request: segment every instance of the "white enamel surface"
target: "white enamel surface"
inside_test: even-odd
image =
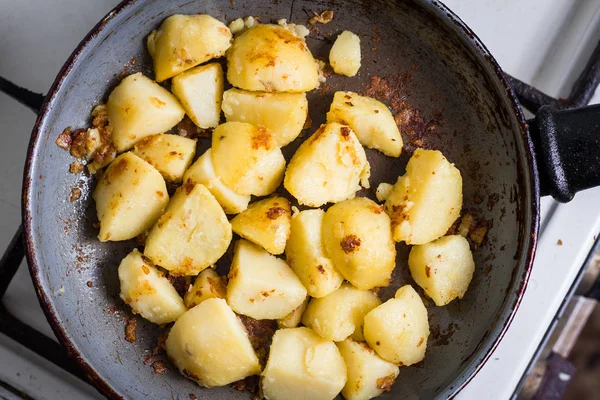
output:
[[[536,85],[552,95],[567,95],[571,84],[600,36],[600,3],[596,0],[445,0],[446,4],[458,14],[478,35],[508,73]],[[504,399],[510,397],[589,251],[600,228],[600,188],[578,194],[572,202],[564,205],[545,198],[542,202],[542,228],[536,260],[528,288],[520,308],[507,334],[486,365],[457,398],[462,399]],[[0,65],[0,75],[35,91],[44,92],[48,90],[56,74],[73,49],[94,24],[120,1],[116,0],[40,0],[20,1],[0,0],[0,49],[3,55]],[[0,248],[5,248],[20,223],[21,176],[29,137],[35,118],[34,113],[0,93],[0,130],[4,143],[0,161]],[[0,335],[0,379],[38,399],[101,398],[92,388]],[[8,308],[22,320],[50,336],[51,332],[39,306],[27,269],[24,264],[11,284],[4,300]],[[563,246],[557,246],[558,238],[562,240]],[[600,95],[596,95],[595,102],[600,102]]]

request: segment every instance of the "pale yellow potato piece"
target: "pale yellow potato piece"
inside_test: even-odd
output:
[[[244,326],[235,314],[223,299],[214,298],[206,300],[192,308],[179,318],[170,330],[166,343],[166,350],[169,357],[183,375],[206,387],[222,386],[261,372],[259,361],[253,349]]]
[[[259,24],[254,26],[237,36],[227,54],[227,79],[234,86],[244,90],[274,92],[272,91],[293,92],[305,92],[317,88],[319,81],[318,66],[304,40],[283,27],[277,25]]]
[[[224,87],[224,81],[222,68],[220,64],[216,63],[212,63],[207,65],[199,66],[175,76],[172,80],[172,85],[171,89],[173,93],[178,98],[190,119],[200,128],[213,128],[219,125]]]
[[[284,261],[273,256],[257,246],[243,239],[236,242],[234,256],[229,275],[229,282],[227,288],[227,302],[236,313],[243,314],[258,320],[263,319],[278,319],[283,318],[300,306],[307,296],[306,290],[294,273]]]
[[[355,133],[361,144],[369,148],[376,149],[391,157],[399,157],[402,150],[403,142],[400,133],[393,116],[389,109],[382,103],[372,98],[364,96],[351,92],[338,91],[334,94],[334,98],[327,116],[327,122],[337,122],[348,125]]]
[[[184,296],[184,302],[187,307],[191,308],[210,298],[220,298],[224,299],[226,296],[226,291],[227,281],[225,276],[219,276],[215,270],[211,268],[207,268],[200,273],[191,287],[187,291]]]
[[[187,311],[184,302],[167,278],[146,258],[135,248],[131,253],[122,260],[118,268],[118,274],[120,282],[120,297],[126,303],[131,306],[133,313],[138,314],[149,321],[156,324],[166,324],[176,320]]]
[[[165,19],[158,29],[153,31],[148,37],[147,42],[148,50],[153,59],[156,81],[161,82],[211,59],[223,56],[231,44],[232,34],[228,27],[221,22],[208,15],[182,15],[176,14]]]
[[[308,328],[300,327],[299,328],[283,329],[278,330],[274,335],[267,364],[262,374],[262,388],[264,396],[267,400],[331,400],[335,398],[344,386],[346,381],[346,366],[339,351],[333,342],[324,339]]]
[[[355,76],[360,68],[361,64],[361,57],[360,40],[357,35],[349,31],[343,31],[336,39],[330,51],[329,57],[329,61],[335,73],[351,77]]]
[[[126,77],[110,94],[106,105],[109,122],[112,127],[112,141],[118,152],[131,149],[136,142],[148,136],[168,131],[183,119],[185,111],[174,96],[167,90],[141,73],[136,73]]]
[[[277,145],[282,147],[293,141],[301,133],[308,114],[308,102],[305,93],[281,93],[251,92],[232,88],[224,93],[223,98],[222,109],[228,121],[246,122],[256,126],[264,126],[274,135]]]
[[[98,237],[101,242],[127,240],[135,237],[152,227],[167,205],[169,198],[165,182],[160,173],[148,163],[132,153],[124,153],[115,159],[108,167],[100,179],[92,195],[96,203],[97,216],[100,222],[100,231]]]
[[[363,331],[363,324],[364,316],[373,309],[381,304],[377,295],[370,291],[357,289],[348,283],[342,285],[339,289],[322,298],[314,298],[310,301],[302,319],[304,325],[308,326],[325,339],[336,341],[342,341],[351,336],[354,340],[364,340]]]
[[[275,191],[282,181],[285,170],[285,160],[272,133],[262,126],[258,127],[247,123],[237,122],[227,122],[220,125],[214,130],[212,138],[212,160],[215,172],[224,184],[238,194],[245,195],[265,196]]]
[[[389,391],[394,383],[399,373],[399,369],[397,365],[386,361],[379,357],[374,350],[373,350],[364,343],[348,339],[344,341],[337,343],[338,348],[347,366],[347,381],[342,391],[344,398],[348,400],[368,400],[380,395],[385,391]]]
[[[395,364],[409,366],[424,359],[429,333],[429,327],[427,311],[420,297],[410,285],[405,285],[397,291],[394,298],[387,301],[369,312],[364,319],[364,336],[369,345],[385,360]]]
[[[303,314],[308,304],[309,298],[307,297],[301,305],[296,308],[296,309],[286,316],[277,321],[279,329],[288,328],[294,328],[298,326],[301,322]]]
[[[399,178],[385,204],[386,211],[391,217],[394,240],[398,242],[403,241],[409,244],[424,244],[443,236],[453,224],[460,214],[462,203],[462,178],[459,170],[446,159],[439,150],[431,150],[417,149],[408,162],[405,175]]]
[[[144,254],[157,264],[168,270],[175,275],[196,275],[216,262],[226,251],[232,238],[231,226],[222,208],[214,197],[204,185],[189,182],[177,189],[165,212],[151,230],[146,241]]]
[[[344,278],[334,266],[332,260],[326,257],[322,236],[322,225],[325,212],[320,209],[301,211],[292,217],[290,235],[285,249],[286,261],[307,289],[309,295],[316,298],[324,297],[339,288]]]
[[[473,277],[475,265],[468,241],[460,235],[452,235],[443,237],[427,244],[413,246],[410,252],[408,262],[412,277],[418,285],[422,287],[427,295],[432,298],[438,306],[446,305],[456,298],[462,299]]]
[[[251,195],[239,195],[225,185],[217,176],[214,170],[212,159],[212,150],[209,148],[184,174],[183,182],[189,182],[198,183],[205,185],[217,200],[227,214],[236,214],[246,209],[251,199]]]
[[[234,35],[235,35],[241,32],[245,29],[244,22],[243,18],[238,18],[229,23],[228,27],[232,33]]]
[[[360,190],[361,176],[369,171],[369,165],[364,150],[355,135],[349,127],[336,123],[329,123],[320,127],[317,131],[300,146],[290,161],[285,175],[284,186],[301,204],[313,207],[318,207],[329,202],[333,203],[355,197],[356,191]]]
[[[394,185],[387,183],[380,183],[377,188],[376,191],[376,196],[377,200],[384,203],[392,192],[394,187]]]
[[[288,238],[290,234],[290,225],[291,213],[290,204],[288,200],[282,197],[271,197],[253,203],[245,210],[231,220],[233,232],[250,241],[260,246],[272,254],[281,254],[284,252]]]
[[[196,150],[196,140],[183,137],[178,135],[164,134],[157,134],[141,140],[134,147],[134,154],[135,154],[153,166],[159,171],[166,181],[178,183],[182,181],[184,173],[192,163]]]
[[[391,225],[389,216],[384,212],[383,207],[366,197],[359,197],[338,203],[329,208],[324,217],[323,224],[323,236],[326,253],[332,260],[338,271],[351,283],[359,289],[367,290],[379,286],[387,286],[394,268],[396,255],[395,244],[391,235]]]

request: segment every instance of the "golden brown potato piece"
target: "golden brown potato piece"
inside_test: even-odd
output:
[[[115,159],[106,170],[100,179],[93,194],[96,205],[97,215],[100,222],[100,231],[98,237],[101,242],[127,240],[135,237],[147,230],[156,222],[169,202],[169,197],[164,179],[156,169],[133,153],[124,153]]]
[[[361,65],[361,57],[360,40],[357,35],[349,31],[343,31],[336,39],[331,49],[329,56],[330,63],[335,73],[351,77],[356,75]]]
[[[200,128],[214,128],[219,124],[221,112],[221,107],[224,88],[224,81],[222,68],[220,64],[216,63],[212,63],[207,65],[199,66],[173,77],[171,90],[180,101],[190,119]]]
[[[331,400],[335,398],[343,387],[346,381],[346,366],[337,348],[333,342],[324,339],[308,328],[300,327],[299,328],[283,329],[278,330],[274,335],[267,364],[262,374],[262,388],[265,398],[273,400],[296,400],[300,399],[321,400]]]
[[[183,182],[190,182],[204,184],[215,197],[227,214],[236,214],[246,209],[252,196],[246,195],[239,195],[225,185],[217,176],[214,170],[212,159],[212,151],[210,148],[185,172]]]
[[[364,340],[363,331],[363,324],[364,316],[373,309],[381,304],[377,295],[370,291],[357,289],[351,285],[346,283],[337,290],[322,298],[316,299],[314,298],[310,301],[302,319],[304,324],[326,339],[336,341],[342,341],[349,337],[355,340]]]
[[[185,294],[184,299],[185,305],[189,308],[191,308],[210,298],[226,298],[226,293],[227,279],[223,276],[219,276],[213,268],[207,268],[200,273],[193,284]]]
[[[290,235],[285,251],[287,262],[297,275],[307,289],[309,295],[316,298],[324,297],[339,288],[344,278],[334,266],[332,260],[326,257],[323,244],[322,231],[323,220],[325,212],[320,209],[305,210],[292,216]]]
[[[206,300],[192,308],[179,318],[170,330],[166,343],[166,350],[169,357],[182,374],[202,386],[209,387],[222,386],[262,372],[259,362],[243,324],[223,299],[213,298]]]
[[[394,298],[387,301],[367,314],[364,319],[364,336],[369,345],[385,360],[395,364],[409,366],[424,359],[429,333],[429,327],[427,311],[420,297],[410,285],[405,285],[397,291]]]
[[[165,19],[158,30],[153,31],[148,37],[147,42],[148,50],[153,59],[156,81],[161,82],[195,66],[214,58],[223,56],[231,44],[232,35],[228,27],[209,15],[180,15],[176,14]]]
[[[112,136],[112,141],[118,152],[131,149],[134,144],[145,137],[168,131],[183,119],[185,112],[175,97],[167,90],[140,73],[128,75],[111,93],[106,104],[109,122],[113,129]]]
[[[228,122],[218,126],[214,131],[212,137],[212,160],[215,172],[224,184],[240,195],[248,195],[265,196],[276,190],[282,180],[285,169],[285,160],[272,134],[264,127],[256,127],[248,123],[234,122]]]
[[[453,224],[460,214],[462,203],[462,178],[459,170],[444,157],[440,151],[432,150],[417,149],[408,162],[405,175],[399,178],[385,204],[386,211],[391,216],[393,236],[395,241],[404,241],[408,244],[424,244],[443,236]]]
[[[247,30],[235,38],[232,47],[227,53],[227,60],[228,64],[227,79],[234,86],[245,90],[258,91],[306,92],[316,88],[319,82],[318,66],[304,40],[285,28],[277,25],[259,24]]]
[[[348,339],[337,344],[338,348],[347,366],[347,380],[346,384],[342,390],[342,394],[346,400],[368,400],[380,395],[385,391],[389,391],[396,379],[399,373],[399,367],[382,359],[369,347],[363,342],[359,342]]]
[[[118,268],[118,272],[120,283],[120,298],[131,307],[133,312],[140,315],[149,321],[156,324],[166,324],[176,320],[187,311],[184,302],[166,277],[135,248],[131,253],[122,260]]]
[[[262,247],[270,253],[275,255],[284,253],[287,240],[290,234],[290,225],[291,213],[290,204],[288,200],[282,197],[272,197],[251,204],[247,209],[235,217],[231,222],[233,231],[242,237]]]
[[[360,95],[354,92],[342,91],[334,93],[334,99],[327,114],[327,122],[337,122],[348,125],[355,133],[361,144],[370,148],[376,149],[391,157],[399,157],[401,153],[403,142],[399,130],[392,114],[388,108],[382,103],[372,98]]]
[[[290,162],[285,175],[284,186],[301,204],[313,207],[318,207],[329,202],[333,203],[352,198],[360,188],[361,177],[368,176],[370,169],[364,150],[353,132],[349,127],[336,123],[330,123],[322,126],[299,147]]]
[[[432,298],[438,306],[446,305],[456,298],[462,298],[469,286],[475,269],[473,258],[468,241],[460,235],[452,235],[443,237],[427,244],[413,246],[410,252],[408,263],[413,278],[418,285],[422,287],[427,295]]]
[[[282,147],[290,143],[301,133],[307,117],[308,109],[308,103],[305,93],[279,93],[251,92],[232,88],[224,93],[223,98],[222,109],[228,121],[246,122],[256,126],[265,126],[274,136],[278,146]]]
[[[391,225],[389,216],[384,212],[383,207],[365,197],[359,197],[338,203],[329,208],[325,215],[323,223],[323,235],[326,252],[342,275],[351,283],[359,289],[367,290],[379,286],[387,286],[394,268],[396,255],[395,244],[391,235]]]
[[[246,315],[255,319],[279,319],[286,316],[297,308],[305,299],[307,294],[306,290],[294,273],[284,261],[273,256],[257,246],[243,239],[236,242],[234,256],[229,275],[229,282],[227,288],[227,300],[229,305],[238,313]]]
[[[183,137],[177,135],[163,134],[158,134],[146,138],[137,143],[134,147],[134,153],[156,168],[163,176],[166,181],[173,182],[181,182],[185,171],[191,164],[195,154],[196,148],[196,140]]]
[[[224,212],[218,202],[204,185],[189,182],[178,188],[164,213],[149,233],[146,243],[144,254],[157,264],[168,270],[174,275],[196,275],[217,261],[226,251],[232,238],[231,226]]]

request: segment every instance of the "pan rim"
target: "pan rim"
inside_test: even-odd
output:
[[[529,182],[523,183],[520,201],[525,206],[524,230],[525,234],[521,239],[529,243],[521,249],[522,265],[515,266],[515,271],[522,269],[521,276],[514,276],[511,290],[516,296],[508,314],[501,322],[501,328],[476,366],[458,386],[447,388],[451,393],[449,397],[455,397],[475,376],[490,358],[509,328],[523,297],[532,268],[538,236],[540,197],[538,170],[534,160],[535,153],[524,115],[513,91],[508,84],[498,63],[483,43],[467,25],[445,5],[438,0],[421,0],[422,4],[429,4],[433,14],[450,21],[458,32],[476,53],[486,61],[493,72],[493,76],[501,86],[519,127],[521,141],[520,146],[525,156],[525,165],[521,167],[529,173]],[[37,179],[33,173],[36,163],[42,127],[49,114],[56,96],[70,72],[81,55],[92,43],[93,39],[101,33],[112,20],[139,0],[123,0],[95,25],[79,44],[67,60],[59,72],[49,91],[33,128],[28,148],[23,181],[22,214],[27,261],[41,307],[54,333],[71,358],[75,360],[93,385],[105,396],[112,399],[124,399],[125,397],[109,384],[92,366],[89,360],[85,359],[61,322],[50,295],[44,288],[40,265],[35,245],[37,241],[34,236],[32,219],[33,207],[32,180]]]

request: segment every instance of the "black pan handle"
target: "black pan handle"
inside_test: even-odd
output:
[[[540,175],[540,187],[542,195],[550,195],[558,201],[567,202],[571,200],[576,192],[600,185],[600,104],[581,108],[566,110],[556,110],[548,105],[540,108],[534,119],[528,121],[530,133],[535,146],[538,168]]]
[[[10,96],[24,105],[28,107],[38,115],[45,99],[45,95],[33,92],[25,88],[23,88],[0,76],[0,91]]]

